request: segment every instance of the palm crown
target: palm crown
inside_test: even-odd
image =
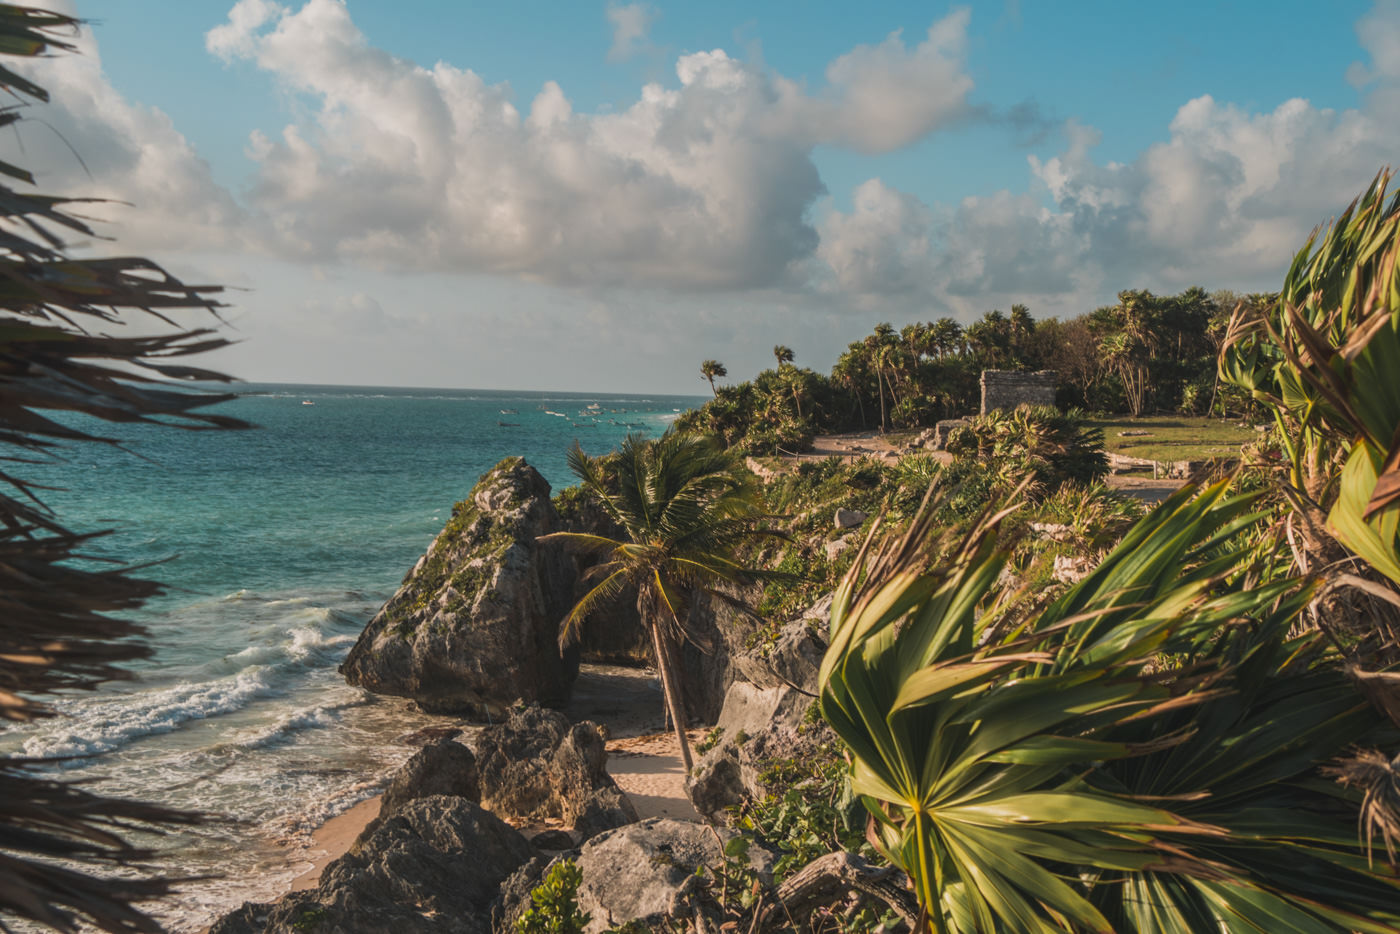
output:
[[[653,441],[629,435],[613,458],[591,458],[576,444],[569,454],[569,466],[621,531],[619,537],[579,532],[562,532],[542,537],[544,541],[560,541],[580,550],[602,555],[604,560],[588,572],[593,585],[564,618],[560,639],[565,645],[577,639],[581,625],[589,615],[632,588],[637,592],[639,609],[651,629],[658,668],[687,769],[692,762],[685,736],[676,655],[679,645],[689,637],[684,625],[692,595],[755,579],[765,573],[745,566],[737,555],[742,542],[755,536],[781,534],[763,526],[757,485],[752,477],[709,438],[670,431]]]

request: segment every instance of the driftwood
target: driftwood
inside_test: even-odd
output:
[[[905,874],[892,867],[876,867],[861,857],[847,852],[833,852],[820,857],[783,882],[775,892],[775,902],[763,910],[754,929],[760,931],[769,929],[771,925],[780,926],[805,917],[813,910],[831,905],[840,898],[856,895],[862,900],[874,900],[888,907],[912,930],[917,930],[919,911],[914,898],[905,884]]]

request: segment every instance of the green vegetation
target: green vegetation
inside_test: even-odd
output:
[[[848,574],[833,602],[831,644],[821,672],[821,712],[851,751],[851,785],[874,818],[883,854],[910,875],[933,930],[1259,930],[1252,924],[1267,916],[1270,930],[1388,930],[1399,921],[1400,887],[1389,874],[1368,869],[1366,846],[1357,857],[1356,813],[1336,787],[1315,781],[1317,764],[1394,729],[1356,693],[1317,632],[1297,638],[1290,633],[1314,590],[1279,570],[1255,496],[1230,496],[1224,483],[1197,494],[1186,490],[1141,521],[1089,575],[1044,609],[1016,619],[997,613],[998,580],[1007,558],[997,532],[1004,513],[990,514],[963,534],[939,528],[930,508],[904,534],[881,542],[868,575]]]
[[[1176,416],[1152,416],[1135,419],[1127,418],[1092,418],[1088,423],[1102,432],[1106,452],[1125,456],[1162,462],[1183,461],[1201,461],[1222,458],[1238,458],[1242,447],[1261,440],[1261,433],[1236,421],[1215,418]]]
[[[1216,362],[1232,309],[1265,307],[1272,296],[1238,297],[1229,291],[1209,294],[1199,287],[1163,297],[1141,289],[1120,292],[1116,303],[1063,322],[1055,318],[1036,320],[1025,305],[1014,305],[1009,315],[994,309],[965,327],[950,318],[896,328],[884,322],[871,335],[850,344],[827,375],[794,366],[790,348],[775,346],[776,367],[732,386],[714,388],[712,360],[701,365],[715,398],[681,417],[678,428],[712,434],[727,446],[748,454],[794,453],[809,446],[814,435],[869,429],[892,431],[930,425],[940,419],[965,416],[980,408],[979,379],[983,369],[1054,370],[1058,377],[1057,404],[1110,415],[1124,414],[1136,417],[1159,412],[1192,416],[1241,414],[1258,408],[1248,394],[1218,378]]]
[[[640,613],[649,626],[664,693],[687,772],[693,765],[685,724],[676,653],[685,633],[688,606],[693,593],[773,575],[747,568],[738,558],[740,546],[748,540],[779,534],[765,525],[753,477],[709,439],[670,430],[653,441],[629,435],[617,453],[605,460],[588,457],[577,445],[569,453],[569,465],[592,497],[622,532],[620,538],[564,531],[543,537],[542,541],[557,540],[605,559],[589,572],[596,583],[569,612],[561,627],[561,643],[576,640],[579,627],[591,611],[628,590],[636,590]]]
[[[198,411],[226,397],[182,391],[171,381],[225,378],[181,363],[180,358],[226,345],[209,330],[183,325],[190,311],[217,320],[216,288],[184,285],[150,260],[128,257],[71,257],[60,231],[89,244],[101,237],[67,206],[82,200],[35,192],[30,171],[0,161],[0,175],[24,188],[0,184],[3,232],[0,249],[0,457],[6,465],[0,476],[0,725],[54,715],[42,696],[92,688],[110,679],[130,676],[119,665],[150,654],[131,612],[162,590],[158,583],[134,576],[129,569],[86,559],[92,539],[103,533],[71,531],[42,503],[43,489],[21,476],[28,466],[56,456],[55,445],[74,442],[116,444],[115,440],[80,427],[91,422],[50,420],[46,412],[78,412],[108,421],[160,423],[190,429],[247,427],[235,420]],[[81,787],[22,757],[0,756],[0,929],[20,919],[63,931],[94,927],[113,932],[158,931],[158,922],[135,906],[171,893],[174,882],[150,874],[151,844],[164,825],[199,822],[198,815],[102,795],[94,784]],[[0,4],[0,54],[29,58],[76,51],[69,39],[81,23],[68,15]],[[0,84],[10,101],[0,112],[0,126],[21,128],[31,103],[48,101],[48,91],[8,67],[0,66]],[[158,329],[152,334],[113,334],[144,322]]]
[[[577,891],[583,877],[573,860],[565,859],[554,862],[549,868],[542,882],[530,892],[531,907],[520,916],[516,923],[516,934],[581,934],[592,917],[587,913],[580,911],[577,900]]]

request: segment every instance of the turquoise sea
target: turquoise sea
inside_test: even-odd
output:
[[[222,878],[193,886],[158,912],[173,931],[197,931],[223,910],[277,894],[309,862],[312,828],[377,791],[380,780],[414,750],[397,739],[434,721],[399,700],[378,698],[344,684],[335,669],[347,650],[481,474],[506,455],[522,455],[557,489],[572,482],[564,457],[575,439],[592,455],[612,450],[629,432],[657,436],[680,411],[704,401],[701,397],[242,384],[239,398],[215,410],[259,425],[251,431],[183,431],[166,427],[83,423],[123,442],[120,448],[85,443],[62,448],[60,460],[28,467],[25,477],[57,488],[44,499],[72,529],[116,529],[90,550],[133,563],[160,562],[145,573],[167,583],[170,591],[136,615],[150,630],[155,656],[133,666],[136,678],[57,700],[58,718],[0,734],[0,751],[55,759],[54,769],[97,782],[102,790],[218,813],[226,822],[164,840],[170,866],[185,875],[219,874]]]

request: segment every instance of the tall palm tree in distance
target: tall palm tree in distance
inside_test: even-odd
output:
[[[712,390],[712,394],[717,395],[717,391],[714,384],[715,379],[727,376],[727,368],[720,362],[712,359],[703,361],[701,365],[701,377],[707,379]]]
[[[614,457],[591,458],[576,443],[567,458],[571,469],[623,533],[618,537],[564,531],[543,536],[540,541],[558,541],[577,550],[601,555],[604,559],[589,572],[593,586],[568,613],[561,627],[560,644],[576,642],[582,623],[593,611],[635,587],[639,612],[649,628],[665,698],[687,773],[693,764],[686,733],[678,655],[681,644],[687,640],[686,622],[692,599],[700,592],[718,593],[724,585],[745,583],[770,574],[746,567],[737,556],[742,543],[759,535],[783,536],[781,532],[764,526],[756,480],[708,437],[669,431],[654,441],[630,434]]]
[[[795,358],[794,352],[788,347],[784,345],[775,345],[773,350],[779,369],[785,364],[792,364]]]

